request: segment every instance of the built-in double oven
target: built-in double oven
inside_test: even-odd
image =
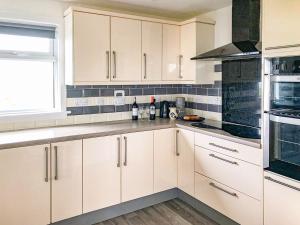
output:
[[[295,179],[300,180],[300,56],[294,56],[292,57],[278,57],[265,59],[264,90],[264,164],[266,169]]]

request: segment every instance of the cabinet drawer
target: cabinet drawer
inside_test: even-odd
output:
[[[202,202],[242,225],[263,225],[262,207],[262,203],[261,202],[239,192],[215,181],[208,178],[197,173],[195,173],[195,197]]]
[[[263,172],[262,167],[257,166],[253,164],[249,163],[209,150],[196,146],[195,153],[195,171],[229,186],[241,192],[259,200],[262,199],[262,192],[263,186],[262,187],[263,178],[262,180]]]
[[[206,135],[200,133],[196,133],[195,136],[195,145],[221,153],[236,158],[249,162],[259,165],[262,165],[262,154],[263,154],[261,149],[256,148],[244,145],[230,141]]]

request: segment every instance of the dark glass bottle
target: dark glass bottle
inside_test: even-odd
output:
[[[156,113],[155,100],[154,96],[151,96],[151,100],[149,101],[151,101],[149,109],[150,113],[149,119],[151,120],[155,120],[156,116]]]
[[[136,102],[136,96],[134,99],[134,103],[132,105],[132,120],[138,120],[138,108],[139,110],[138,105]]]

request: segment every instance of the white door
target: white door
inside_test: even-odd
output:
[[[44,225],[50,223],[50,169],[50,145],[38,145],[36,146],[25,147],[5,150],[0,150],[0,225]]]
[[[179,63],[181,59],[180,52],[180,26],[174,25],[163,24],[163,60],[162,64],[163,72],[162,76],[163,80],[173,81],[176,80],[182,80],[179,68]]]
[[[153,192],[153,131],[145,131],[147,132],[130,133],[122,136],[123,147],[122,148],[123,153],[122,154],[122,202],[124,202],[135,199],[152,194]]]
[[[77,140],[73,141],[61,142],[51,144],[51,152],[52,192],[52,223],[65,219],[73,217],[82,214],[82,140]]]
[[[141,58],[142,60],[141,51],[141,21],[137,20],[114,17],[111,17],[111,49],[112,53],[111,58],[111,72],[113,81],[141,81]]]
[[[154,133],[154,192],[159,192],[173,188],[177,187],[177,158],[175,148],[175,129],[163,129],[161,130],[155,130]]]
[[[119,204],[121,200],[121,191],[120,182],[121,174],[121,136],[108,136],[106,137],[92,138],[83,140],[83,212],[85,213],[107,207],[113,205]]]
[[[162,24],[158,23],[142,21],[142,55],[143,53],[142,60],[142,80],[147,81],[160,81],[162,78],[162,67],[161,69],[162,61]]]
[[[74,65],[75,82],[101,82],[110,80],[110,17],[101,15],[87,13],[81,12],[74,12],[73,36],[74,38],[73,50],[74,52]]]
[[[279,48],[288,49],[289,46],[298,45],[300,48],[300,31],[299,27],[300,15],[300,0],[289,0],[285,1],[279,0],[264,0],[263,3],[263,36],[262,34],[264,48]]]
[[[300,217],[299,208],[300,210],[300,182],[286,178],[282,176],[273,174],[274,173],[265,172],[264,187],[264,225],[299,225]]]
[[[190,195],[193,196],[194,194],[194,132],[182,129],[177,129],[176,132],[176,149],[178,157],[178,188]]]

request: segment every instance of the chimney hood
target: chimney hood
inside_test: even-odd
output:
[[[232,43],[226,45],[215,49],[205,53],[199,55],[190,59],[195,60],[229,60],[233,59],[254,58],[259,58],[261,55],[260,29],[260,0],[233,0],[232,11]]]

